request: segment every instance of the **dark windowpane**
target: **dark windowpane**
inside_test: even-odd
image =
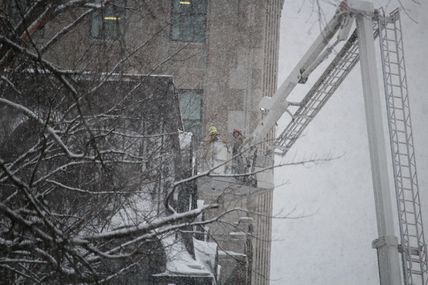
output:
[[[185,41],[192,41],[193,36],[192,23],[192,22],[189,16],[179,14],[175,14],[172,18],[172,23],[173,23],[171,31],[173,39],[179,39]]]
[[[195,93],[191,91],[187,91],[184,93],[180,94],[180,109],[182,113],[183,119],[200,120],[201,118],[201,103],[202,99],[200,95]]]
[[[118,32],[116,28],[117,25],[118,24],[111,21],[105,21],[103,24],[103,33],[107,36],[105,37],[113,38],[117,38],[118,34]]]
[[[175,0],[177,1],[173,1],[173,12],[176,13],[192,13],[192,2],[194,1],[185,1]]]
[[[185,131],[192,132],[197,138],[201,138],[202,124],[202,90],[179,90],[179,97],[180,103],[179,101],[180,110],[184,126]]]
[[[192,5],[193,11],[195,14],[206,14],[207,12],[207,0],[199,0],[195,1],[192,1]]]
[[[112,4],[108,5],[101,10],[93,13],[91,19],[91,27],[90,31],[91,37],[95,38],[112,39],[116,39],[123,35],[124,35],[125,30],[126,12],[125,8],[126,4],[126,0],[115,0]],[[97,0],[97,3],[101,3],[101,0]]]
[[[181,36],[184,41],[192,41],[193,36],[193,32],[192,27],[193,26],[192,17],[181,15],[180,18],[180,28]]]
[[[191,0],[187,1],[181,0],[172,0],[171,25],[171,39],[176,40],[190,42],[204,42],[206,38],[206,26],[207,4],[207,0]]]
[[[33,1],[34,0],[14,0],[10,2],[10,11],[11,17],[13,24],[16,24],[20,22],[28,9],[30,8]]]
[[[180,36],[180,25],[179,23],[180,19],[180,15],[174,14],[172,15],[171,26],[171,37],[174,39],[178,39]]]
[[[10,2],[9,10],[10,10],[11,21],[13,25],[16,25],[22,21],[25,15],[31,7],[35,4],[36,0],[14,0]],[[44,33],[44,28],[39,29],[41,30],[36,31],[35,35],[39,37],[43,37]],[[39,7],[37,11],[41,9],[44,9],[44,7]],[[28,25],[32,22],[28,23],[29,22],[25,23]]]
[[[91,17],[91,37],[97,38],[100,37],[102,28],[102,15],[101,11],[96,11],[98,12],[93,13]]]
[[[206,19],[205,16],[199,16],[201,15],[195,17],[193,25],[193,40],[196,42],[204,42],[205,40],[206,23]]]
[[[103,12],[104,16],[114,16],[115,14],[115,6],[111,5],[109,5],[105,7]]]
[[[181,11],[180,10],[181,6],[180,1],[172,1],[172,11],[173,13],[177,13]]]

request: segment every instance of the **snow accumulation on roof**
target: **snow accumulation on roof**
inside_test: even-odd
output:
[[[243,257],[247,256],[245,254],[232,251],[220,250],[219,249],[219,253],[218,251],[219,256],[226,256],[239,257]]]
[[[204,267],[210,271],[212,273],[214,273],[216,269],[217,244],[213,242],[207,242],[199,240],[193,238],[193,241],[195,253],[195,258],[204,265]]]
[[[61,69],[61,72],[67,74],[71,75],[88,76],[101,76],[105,77],[109,81],[113,81],[118,80],[123,81],[127,81],[131,79],[146,77],[155,77],[173,79],[173,75],[169,74],[158,74],[150,73],[152,74],[132,73],[103,72],[91,71],[83,71],[68,69]],[[27,68],[22,72],[30,73],[51,74],[52,72],[45,69],[41,69]]]
[[[173,276],[196,277],[213,277],[212,272],[204,266],[204,264],[198,260],[193,259],[193,257],[189,254],[184,245],[180,239],[175,239],[174,235],[170,235],[162,239],[162,243],[165,249],[166,254],[167,258],[166,271],[162,273],[152,275],[157,277],[166,276]]]
[[[247,235],[245,232],[241,231],[237,232],[230,232],[229,235],[233,237],[242,237]]]

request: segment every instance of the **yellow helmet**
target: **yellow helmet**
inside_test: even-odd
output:
[[[214,126],[210,126],[208,130],[209,135],[214,135],[218,134],[218,131],[216,127]]]

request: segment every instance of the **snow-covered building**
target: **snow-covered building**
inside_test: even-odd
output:
[[[79,109],[73,108],[74,103],[68,91],[62,89],[62,85],[52,73],[41,70],[25,70],[8,75],[8,82],[0,82],[0,97],[24,108],[21,112],[7,104],[0,104],[0,157],[5,165],[18,161],[38,140],[43,132],[40,122],[45,120],[69,146],[72,152],[94,152],[88,145],[90,139],[85,132],[89,129],[96,141],[99,163],[86,161],[87,157],[77,158],[65,168],[61,165],[67,161],[58,150],[48,149],[44,155],[48,158],[40,160],[38,173],[33,174],[40,190],[49,189],[51,193],[45,200],[51,210],[65,216],[83,216],[89,220],[75,229],[79,233],[106,232],[137,224],[148,224],[168,215],[162,202],[173,182],[186,176],[185,170],[191,166],[183,159],[178,130],[182,129],[178,101],[171,76],[148,76],[111,74],[107,77],[98,73],[68,73],[79,90],[92,90],[96,85],[98,89],[82,100]],[[138,260],[138,266],[124,276],[113,279],[113,284],[158,284],[153,275],[163,273],[171,263],[170,251],[161,238],[155,237],[147,244],[143,244],[134,258]],[[196,201],[196,188],[188,187],[174,198],[171,204],[180,211],[189,210],[189,201]],[[113,273],[127,263],[112,261],[108,259],[95,266],[104,274]],[[3,179],[0,183],[2,200],[9,195],[8,181]],[[61,228],[73,227],[73,221],[66,218],[60,221]],[[118,246],[128,240],[119,237],[110,247]],[[179,236],[175,242],[180,245],[186,243],[186,237]],[[7,283],[16,277],[2,272]],[[203,278],[211,282],[214,278],[212,274],[203,274]],[[7,230],[7,221],[0,226],[1,234]],[[85,119],[87,128],[77,122],[80,117]],[[186,249],[182,256],[191,257]],[[24,171],[22,179],[27,179]],[[50,178],[45,181],[44,174]],[[20,168],[25,170],[25,164]]]

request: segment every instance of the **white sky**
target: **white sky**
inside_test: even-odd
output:
[[[274,219],[273,226],[271,284],[313,285],[318,284],[379,285],[376,252],[370,245],[377,236],[376,223],[362,90],[360,80],[360,72],[358,65],[306,130],[289,154],[287,160],[307,159],[314,156],[323,157],[328,155],[343,156],[339,159],[326,163],[275,170],[275,185],[285,184],[276,188],[274,196],[274,213],[289,213],[293,216],[310,215],[301,219]],[[409,10],[410,15],[417,20],[417,25],[402,13],[408,79],[414,132],[414,136],[426,239],[428,242],[428,67],[428,2],[418,0],[424,4],[418,5],[410,0],[403,2]],[[312,10],[312,4],[315,0],[298,1],[294,0],[285,0],[282,18],[279,69],[279,85],[319,33],[316,11]],[[335,8],[330,3],[339,2],[335,0],[321,0],[328,20]],[[397,7],[397,1],[374,1],[376,7],[388,2],[387,11]],[[390,157],[389,147],[386,152]]]

